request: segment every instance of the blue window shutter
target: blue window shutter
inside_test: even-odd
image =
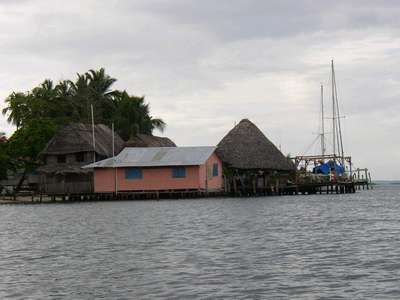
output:
[[[186,168],[184,167],[173,167],[172,170],[172,177],[175,178],[185,178],[186,176]]]
[[[213,166],[213,175],[214,177],[218,176],[218,163],[214,163]]]
[[[132,180],[138,179],[142,179],[143,177],[142,173],[142,169],[140,168],[136,168],[132,167],[130,168],[126,168],[125,171],[125,179]]]

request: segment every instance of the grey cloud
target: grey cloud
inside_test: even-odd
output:
[[[245,116],[251,119],[275,142],[281,144],[285,153],[301,153],[314,137],[318,120],[319,83],[326,85],[326,101],[329,101],[329,62],[335,57],[340,100],[343,109],[346,144],[360,166],[369,165],[379,178],[399,177],[384,171],[396,161],[395,149],[400,147],[399,141],[388,137],[396,135],[400,128],[398,113],[399,109],[400,57],[399,21],[400,7],[398,1],[260,1],[253,0],[219,1],[203,0],[70,1],[57,5],[48,0],[36,1],[0,2],[0,97],[4,99],[13,90],[27,90],[47,78],[59,79],[72,77],[91,68],[105,67],[107,72],[119,79],[117,87],[126,89],[133,94],[144,95],[150,103],[154,114],[165,119],[168,124],[166,134],[180,144],[215,144],[238,121]],[[388,158],[385,162],[375,163],[374,152],[378,150]],[[0,131],[12,132],[12,128],[1,116]]]
[[[185,26],[200,26],[204,27],[224,41],[265,37],[279,38],[301,34],[306,34],[318,31],[333,31],[352,28],[361,28],[381,26],[392,26],[399,25],[398,17],[400,10],[397,1],[367,1],[363,0],[353,1],[337,1],[333,2],[319,1],[299,1],[283,0],[269,1],[245,0],[231,1],[227,0],[217,1],[208,0],[202,1],[191,0],[165,1],[161,0],[155,1],[149,0],[140,5],[136,3],[132,5],[128,4],[122,5],[123,8],[130,7],[139,8],[174,22],[178,25]]]

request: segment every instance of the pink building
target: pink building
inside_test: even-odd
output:
[[[154,147],[140,148],[128,147],[115,157],[107,159],[86,166],[83,168],[94,168],[94,191],[98,193],[121,192],[148,191],[187,190],[219,191],[223,189],[222,175],[222,165],[221,160],[215,155],[215,147]]]

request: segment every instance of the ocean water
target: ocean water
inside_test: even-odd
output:
[[[400,185],[391,185],[346,195],[322,195],[271,197],[149,201],[100,202],[65,204],[13,205],[0,205],[0,299],[400,299]]]

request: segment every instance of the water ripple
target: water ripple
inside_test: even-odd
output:
[[[80,203],[67,205],[0,206],[0,299],[221,299],[400,299],[400,190],[393,187],[365,191],[352,195],[332,195],[276,197],[244,199],[211,199],[164,201]]]

